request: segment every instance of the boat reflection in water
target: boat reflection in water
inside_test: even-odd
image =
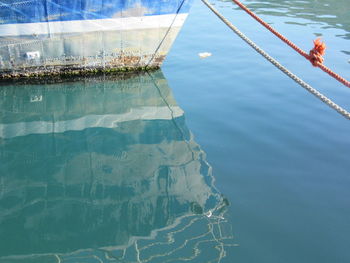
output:
[[[153,73],[126,77],[122,79],[86,79],[69,83],[39,85],[29,84],[1,86],[0,143],[0,262],[177,262],[181,261],[200,262],[219,262],[225,255],[227,246],[232,246],[232,233],[224,215],[228,203],[214,187],[210,167],[205,159],[205,154],[195,142],[184,121],[183,111],[178,107],[162,74],[159,70]]]

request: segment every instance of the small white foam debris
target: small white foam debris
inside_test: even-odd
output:
[[[205,215],[209,218],[212,216],[212,211],[209,210]]]
[[[204,58],[206,58],[212,55],[212,54],[208,52],[205,52],[197,54],[199,55],[199,57],[203,59]]]

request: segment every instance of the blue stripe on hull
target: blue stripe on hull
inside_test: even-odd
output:
[[[169,14],[178,13],[188,13],[192,0],[14,0],[2,0],[0,3],[0,24],[35,23],[41,22],[56,21],[86,20],[130,16],[143,16]]]

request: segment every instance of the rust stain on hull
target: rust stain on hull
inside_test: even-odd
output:
[[[113,31],[95,32],[71,34],[57,34],[50,36],[43,35],[37,36],[0,37],[0,81],[2,79],[39,77],[55,75],[59,75],[96,74],[101,72],[112,73],[131,71],[140,71],[148,69],[160,67],[174,40],[180,28],[173,28],[168,32],[166,27],[160,28],[123,31]]]

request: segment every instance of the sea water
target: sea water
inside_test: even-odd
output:
[[[350,122],[285,76],[244,43],[198,0],[193,5],[187,21],[160,71],[138,75],[126,75],[120,78],[98,77],[58,83],[28,83],[1,85],[0,92],[0,262],[248,262],[297,262],[308,263],[349,262],[350,223]],[[327,44],[325,63],[349,80],[350,74],[350,5],[345,1],[292,1],[271,0],[267,1],[243,1],[256,13],[306,51],[312,48],[315,37],[321,37]],[[212,1],[216,8],[259,45],[304,80],[345,108],[350,109],[350,90],[311,65],[229,1]],[[212,53],[209,57],[201,58],[197,55],[204,52]]]
[[[212,165],[217,187],[231,202],[230,212],[235,240],[240,245],[232,250],[226,262],[325,262],[350,262],[350,253],[347,247],[350,242],[350,191],[350,122],[292,81],[250,48],[197,0],[191,14],[169,56],[163,69],[178,102],[186,113],[187,124],[206,153],[208,161]],[[346,78],[350,80],[350,5],[348,1],[293,1],[271,0],[267,1],[243,1],[248,6],[267,22],[307,52],[312,48],[314,39],[320,36],[327,46],[325,64]],[[249,37],[298,76],[343,107],[350,111],[350,90],[316,68],[270,33],[230,1],[214,1],[215,7]],[[201,52],[211,52],[212,56],[202,60],[195,55]]]

